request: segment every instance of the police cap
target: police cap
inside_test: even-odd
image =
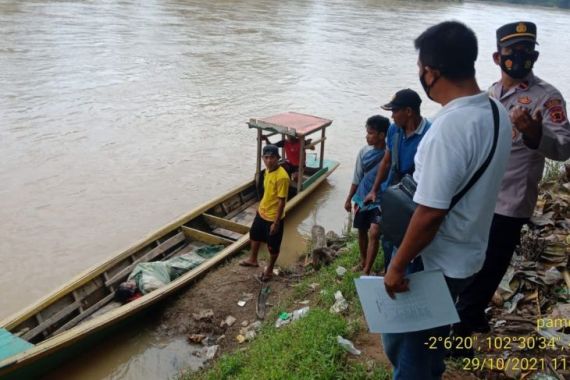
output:
[[[497,44],[501,47],[505,47],[520,42],[530,42],[537,45],[536,39],[537,31],[536,25],[531,22],[521,21],[504,25],[497,29],[496,34],[497,40]]]

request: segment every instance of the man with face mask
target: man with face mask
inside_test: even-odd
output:
[[[432,125],[427,119],[421,116],[420,107],[422,101],[418,93],[410,89],[402,89],[395,94],[390,102],[380,107],[385,110],[391,111],[394,123],[390,125],[386,139],[387,147],[385,154],[379,165],[373,187],[366,197],[365,202],[376,202],[379,195],[390,185],[398,183],[405,174],[413,174],[415,168],[414,159],[419,143]],[[387,270],[392,254],[393,244],[382,238],[385,269]],[[407,269],[409,273],[423,269],[419,258]]]
[[[389,296],[398,298],[398,293],[408,291],[408,281],[405,275],[408,264],[420,253],[425,270],[440,270],[445,277],[448,290],[454,300],[483,264],[488,235],[493,213],[493,207],[507,163],[511,145],[511,124],[506,110],[480,90],[475,77],[475,63],[478,52],[477,39],[472,30],[460,22],[448,21],[428,28],[414,42],[419,53],[418,62],[420,80],[428,96],[443,106],[433,120],[432,125],[420,143],[415,158],[414,180],[418,183],[413,200],[417,205],[401,244],[391,262],[384,279],[384,286]],[[449,325],[425,330],[393,334],[382,334],[384,349],[394,368],[393,380],[440,379],[445,369],[444,359],[445,351],[442,343],[431,349],[425,345],[432,338],[441,343],[449,333]],[[450,210],[455,196],[465,188],[469,188]],[[467,187],[473,178],[477,178],[472,186]],[[482,175],[476,177],[483,167]]]
[[[538,185],[544,169],[545,158],[562,161],[570,158],[570,125],[567,118],[564,100],[558,90],[533,74],[532,69],[539,55],[535,49],[537,32],[536,25],[530,22],[514,22],[501,27],[496,31],[497,43],[497,51],[493,55],[493,60],[501,69],[501,79],[489,88],[489,94],[503,104],[509,111],[512,124],[512,149],[495,208],[484,265],[470,286],[461,293],[457,307],[462,321],[454,327],[454,334],[459,335],[469,335],[473,332],[486,332],[490,330],[484,311],[506,271],[511,260],[515,247],[519,243],[521,229],[532,215],[538,197]],[[456,352],[457,356],[470,355],[470,352]]]

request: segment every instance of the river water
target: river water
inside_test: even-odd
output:
[[[335,120],[328,132],[326,154],[342,165],[302,208],[290,214],[281,263],[288,264],[304,249],[304,239],[314,222],[340,232],[347,219],[342,205],[350,184],[356,151],[365,143],[363,123],[400,88],[411,87],[424,97],[423,114],[432,116],[440,107],[425,98],[418,81],[413,39],[429,25],[454,18],[472,26],[479,39],[478,79],[483,89],[499,78],[499,70],[491,61],[497,26],[524,18],[537,23],[541,55],[534,72],[556,85],[567,98],[570,94],[569,52],[570,11],[558,9],[473,2],[421,2],[386,0],[296,0],[288,1],[256,0],[72,1],[27,1],[1,0],[0,5],[0,229],[0,318],[5,317],[69,280],[74,275],[120,251],[194,207],[252,177],[255,160],[255,133],[244,125],[250,117],[267,116],[288,110],[311,114]],[[111,361],[99,351],[75,376],[83,378],[140,378],[141,361],[133,360],[136,344],[122,342],[120,359]],[[156,348],[148,334],[137,340]]]

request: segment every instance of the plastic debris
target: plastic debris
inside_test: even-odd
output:
[[[251,293],[242,293],[240,299],[237,304],[239,305],[237,306],[243,307],[245,306],[247,302],[254,299],[254,295]]]
[[[552,267],[545,272],[544,279],[545,284],[550,285],[556,284],[557,283],[563,280],[563,277],[556,267]]]
[[[215,345],[206,347],[195,353],[195,355],[206,360],[212,360],[215,356],[219,348],[219,346],[218,345]]]
[[[291,320],[294,321],[295,321],[307,315],[310,309],[309,305],[305,307],[301,308],[293,311]]]
[[[346,300],[343,296],[340,290],[334,293],[335,301],[335,303],[329,308],[330,312],[335,313],[341,313],[348,309],[349,306],[347,301]]]
[[[520,245],[516,249],[516,253],[512,258],[510,265],[492,299],[492,306],[485,310],[493,328],[492,336],[497,338],[526,336],[533,337],[540,336],[557,345],[558,349],[540,351],[547,362],[559,355],[562,348],[567,350],[570,345],[570,330],[562,323],[557,326],[556,321],[570,321],[570,274],[568,269],[570,253],[570,183],[563,183],[559,179],[540,184],[540,192],[531,222],[522,229]],[[531,373],[514,369],[506,365],[504,369],[492,368],[507,378],[524,378],[530,380],[546,380],[568,378],[568,370],[550,367],[550,373]],[[507,358],[520,348],[511,347],[511,349],[494,349],[483,354]]]
[[[214,345],[206,348],[206,359],[209,360],[213,359],[215,356],[219,348],[219,346],[218,345]]]
[[[203,334],[190,334],[187,338],[189,342],[194,343],[200,343],[207,337]]]
[[[499,320],[495,322],[494,326],[495,328],[503,326],[508,322],[505,320]]]
[[[254,294],[250,293],[242,293],[240,299],[246,301],[246,302],[254,299],[255,298]]]
[[[262,325],[263,324],[259,321],[255,321],[255,322],[248,326],[248,329],[258,331],[261,329]]]
[[[199,321],[203,320],[207,320],[211,321],[213,319],[214,315],[213,310],[209,309],[204,309],[206,310],[201,310],[197,313],[193,313],[192,315],[194,320]]]
[[[220,327],[231,327],[237,320],[236,318],[230,315],[229,315],[221,322]]]
[[[506,302],[504,306],[505,308],[507,313],[510,314],[516,309],[518,302],[524,298],[525,297],[524,294],[518,293],[513,297],[511,301]]]
[[[275,323],[275,327],[278,328],[290,323],[290,322],[295,321],[307,315],[311,307],[307,306],[302,308],[295,310],[291,313],[285,312],[280,313],[278,318]]]
[[[312,289],[311,290],[315,291],[319,286],[320,288],[320,284],[316,283],[312,283],[308,286]]]
[[[355,348],[353,343],[349,340],[344,338],[339,335],[338,337],[337,335],[337,341],[340,346],[348,352],[354,355],[361,355],[361,351]]]
[[[251,331],[247,331],[245,335],[245,339],[248,341],[252,341],[256,336],[256,331],[254,330],[249,330]]]
[[[275,326],[277,328],[279,328],[286,324],[290,323],[291,314],[286,312],[281,312],[283,313],[280,313],[276,321]]]

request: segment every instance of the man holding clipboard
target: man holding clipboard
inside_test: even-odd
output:
[[[493,209],[510,150],[511,140],[511,125],[506,110],[481,91],[476,81],[474,64],[478,53],[477,40],[472,30],[458,22],[444,22],[429,28],[414,41],[418,53],[419,79],[428,97],[443,106],[419,146],[415,159],[416,168],[413,177],[418,186],[412,199],[417,205],[398,251],[392,259],[384,280],[385,289],[389,296],[398,299],[397,293],[408,291],[408,281],[404,273],[410,261],[420,254],[426,271],[437,270],[442,271],[453,300],[470,281],[483,264]],[[394,366],[394,380],[440,379],[445,370],[443,346],[430,350],[426,344],[430,337],[446,337],[449,332],[449,325],[412,332],[382,334],[385,352]]]

